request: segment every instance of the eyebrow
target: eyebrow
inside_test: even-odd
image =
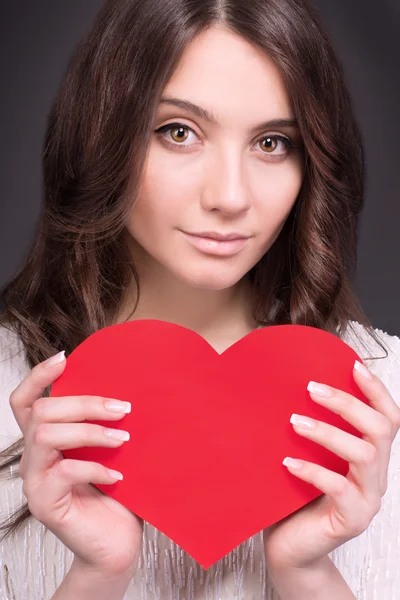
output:
[[[211,123],[217,125],[218,123],[216,116],[211,112],[187,100],[170,97],[162,97],[159,104],[163,103],[178,106],[178,107],[191,112]],[[254,132],[256,130],[273,127],[294,127],[298,129],[298,123],[296,119],[276,118],[271,120],[261,123],[253,128]]]

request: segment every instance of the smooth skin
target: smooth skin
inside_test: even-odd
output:
[[[24,437],[25,445],[19,469],[23,484],[23,492],[27,499],[31,513],[60,539],[75,555],[74,562],[86,567],[90,571],[99,573],[103,577],[135,572],[142,541],[143,521],[115,500],[103,493],[90,483],[112,484],[118,480],[111,477],[106,467],[98,463],[63,458],[61,451],[65,449],[77,448],[83,445],[115,448],[129,442],[114,440],[105,436],[100,425],[79,422],[86,420],[119,420],[126,414],[108,411],[104,405],[108,398],[93,396],[42,397],[45,388],[53,383],[64,371],[66,360],[58,364],[46,367],[45,361],[35,366],[10,395],[10,405]]]
[[[126,237],[140,281],[140,297],[138,307],[130,320],[151,318],[176,323],[197,332],[220,353],[257,327],[252,315],[253,299],[246,275],[271,247],[281,231],[297,199],[304,177],[303,152],[297,149],[291,150],[278,136],[301,148],[303,139],[295,126],[260,127],[261,123],[275,119],[294,119],[293,108],[280,72],[266,55],[239,37],[219,26],[202,33],[186,48],[178,67],[163,91],[162,97],[185,99],[215,114],[217,125],[189,111],[167,103],[160,103],[153,125],[154,133],[146,158],[140,195],[126,222]],[[235,255],[223,257],[204,253],[193,247],[182,232],[211,231],[224,233],[235,232],[250,236],[245,247]],[[134,292],[128,292],[115,322],[122,322],[131,314],[136,298]],[[164,126],[181,122],[183,130],[173,126],[170,131],[160,131]]]
[[[369,406],[357,398],[341,390],[327,386],[332,392],[331,397],[323,397],[311,392],[310,399],[338,414],[362,434],[362,439],[321,421],[315,421],[315,429],[306,429],[293,424],[295,432],[328,449],[350,463],[347,476],[340,475],[317,464],[305,461],[300,469],[288,468],[293,475],[312,484],[323,492],[321,496],[265,531],[265,548],[267,560],[278,569],[306,568],[317,564],[336,548],[366,530],[374,516],[380,511],[381,499],[386,492],[388,484],[388,470],[392,443],[400,427],[400,409],[381,380],[362,365],[370,379],[353,368],[354,381],[370,402]]]

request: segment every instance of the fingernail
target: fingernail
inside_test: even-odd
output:
[[[309,391],[323,397],[328,397],[332,396],[333,392],[331,388],[330,387],[323,384],[320,384],[313,381],[308,382],[307,390]]]
[[[109,474],[112,479],[122,480],[123,478],[123,474],[115,470],[111,469],[107,469]]]
[[[290,457],[285,457],[283,461],[282,462],[283,465],[296,469],[300,469],[304,464],[304,461],[298,459],[294,459]]]
[[[48,367],[59,363],[65,360],[65,351],[62,351],[58,353],[45,361],[45,366]]]
[[[109,428],[104,428],[104,434],[108,437],[109,437],[120,440],[127,441],[131,438],[129,432],[121,430]]]
[[[315,420],[306,417],[301,415],[293,414],[291,415],[290,421],[291,423],[307,429],[314,429],[316,425],[316,424]]]
[[[131,411],[131,404],[130,402],[115,400],[110,400],[105,402],[105,408],[108,410],[115,412],[130,413]]]
[[[368,380],[372,380],[372,375],[368,369],[361,363],[357,360],[356,359],[354,366],[355,369]]]

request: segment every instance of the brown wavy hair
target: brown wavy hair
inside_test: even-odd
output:
[[[249,272],[256,300],[254,319],[261,325],[300,324],[323,329],[341,337],[353,319],[363,325],[370,336],[387,352],[362,309],[351,284],[356,261],[358,219],[364,203],[364,149],[342,67],[313,5],[306,0],[105,0],[90,30],[72,55],[49,115],[43,148],[43,206],[35,237],[23,266],[0,291],[3,310],[0,314],[0,324],[17,333],[22,341],[30,369],[62,349],[68,355],[93,332],[112,324],[128,287],[132,285],[139,299],[140,283],[126,242],[125,223],[140,192],[141,176],[162,91],[173,74],[186,47],[196,35],[215,24],[221,24],[264,51],[282,72],[304,142],[305,172],[303,184],[289,217],[273,246]],[[0,453],[0,474],[7,480],[20,476],[12,468],[20,462],[24,440],[23,436]],[[1,523],[2,540],[15,531],[32,515],[26,503]]]

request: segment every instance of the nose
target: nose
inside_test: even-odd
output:
[[[206,175],[206,181],[201,201],[202,206],[206,211],[217,210],[223,213],[234,215],[248,210],[250,206],[250,193],[246,183],[246,176],[244,172],[244,166],[240,156],[240,153],[231,147],[224,152],[221,156],[210,158],[212,163],[207,170]]]

